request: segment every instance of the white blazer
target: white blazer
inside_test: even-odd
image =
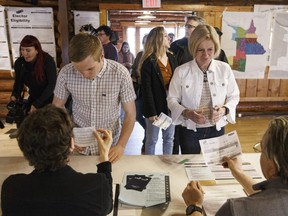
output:
[[[189,119],[185,120],[182,115],[183,110],[187,108],[192,109],[199,109],[203,85],[203,73],[198,66],[195,59],[176,68],[175,70],[169,86],[169,93],[167,98],[168,106],[171,112],[173,123],[177,125],[180,124],[188,129],[196,131],[196,123]],[[216,129],[219,130],[229,122],[235,124],[236,107],[239,102],[239,89],[232,71],[229,65],[226,63],[213,59],[208,69],[207,74],[212,101],[212,106],[224,106],[228,108],[230,112],[227,116],[223,116],[216,124]]]

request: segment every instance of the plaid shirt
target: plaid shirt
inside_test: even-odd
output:
[[[72,106],[72,115],[74,123],[79,127],[95,127],[96,129],[100,128],[112,130],[113,138],[113,145],[115,145],[119,138],[121,129],[120,116],[121,103],[125,103],[134,101],[136,97],[134,91],[132,81],[129,72],[123,65],[111,60],[104,59],[104,66],[94,80],[85,79],[79,71],[77,71],[71,63],[63,67],[58,76],[56,86],[54,92],[55,96],[62,100],[67,100],[70,93],[73,101]],[[87,155],[96,153],[97,147],[95,146],[90,146],[82,153]]]

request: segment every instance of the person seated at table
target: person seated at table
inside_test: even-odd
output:
[[[224,205],[220,208],[216,214],[216,216],[220,216],[236,215],[241,216],[254,215],[277,216],[288,215],[288,193],[288,117],[277,117],[271,121],[261,141],[261,150],[260,163],[263,175],[266,179],[264,182],[257,183],[250,177],[245,174],[241,168],[241,159],[240,157],[233,159],[226,157],[224,159],[226,167],[228,166],[236,180],[242,185],[249,196],[248,197],[228,199]],[[192,180],[183,191],[182,196],[187,206],[187,215],[194,215],[192,216],[202,215],[202,205],[204,197],[204,193],[199,183]]]
[[[93,132],[98,143],[100,155],[99,157],[100,163],[97,165],[98,169],[98,173],[83,174],[76,171],[68,165],[70,152],[71,153],[74,147],[73,131],[73,124],[68,114],[65,110],[54,105],[48,105],[33,112],[24,120],[19,129],[17,136],[18,145],[31,166],[34,166],[34,170],[28,174],[17,174],[9,176],[4,182],[2,186],[1,199],[2,215],[86,215],[97,215],[101,216],[106,215],[112,211],[112,187],[111,164],[108,159],[108,155],[112,140],[112,132],[107,130],[98,129]]]

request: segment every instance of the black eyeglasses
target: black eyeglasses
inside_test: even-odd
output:
[[[185,24],[185,26],[184,27],[188,29],[192,29],[193,27],[193,29],[197,27],[196,26],[189,24]]]

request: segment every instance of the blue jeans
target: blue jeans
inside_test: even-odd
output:
[[[146,118],[145,120],[146,122],[146,135],[145,150],[145,154],[150,155],[154,155],[155,153],[155,147],[158,140],[158,137],[160,128],[155,126]],[[174,130],[175,126],[172,124],[165,130],[162,129],[163,149],[163,154],[172,154],[173,143],[174,135]]]
[[[144,138],[142,142],[143,142],[143,146],[145,144],[146,138],[146,125],[145,118],[142,113],[143,100],[142,97],[138,97],[135,101],[136,111],[136,119],[141,126],[144,130]]]
[[[180,125],[176,125],[177,129],[175,129],[175,137],[177,137],[176,143],[177,142],[179,142],[180,147],[181,151],[181,154],[199,154],[201,151],[199,140],[204,139],[212,138],[224,135],[225,130],[223,126],[220,131],[217,131],[215,126],[204,128],[197,128],[197,133],[193,130],[188,130],[187,128]]]

